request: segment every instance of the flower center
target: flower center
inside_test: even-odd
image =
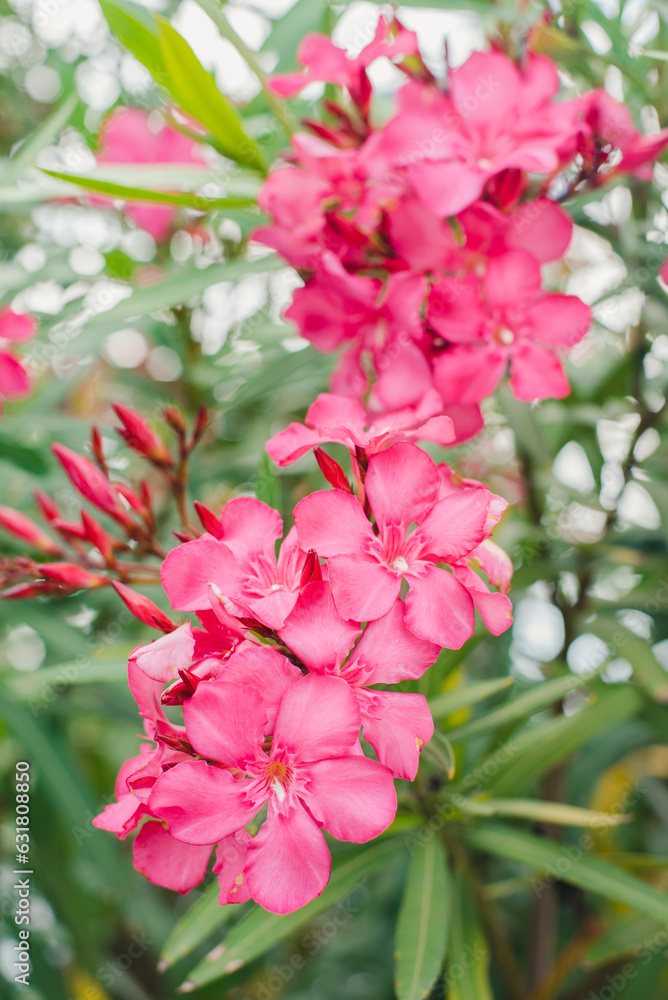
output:
[[[492,166],[492,162],[489,158],[485,157],[481,157],[478,161],[478,167],[483,170],[489,170]]]
[[[273,583],[269,588],[270,592],[275,592],[281,589],[281,584],[279,583]]]
[[[391,568],[401,573],[405,573],[409,569],[409,565],[407,561],[404,557],[400,556],[395,559],[391,564]]]
[[[500,327],[495,332],[495,339],[500,343],[506,345],[512,344],[515,339],[515,333],[506,327]]]
[[[265,771],[265,778],[270,791],[274,793],[280,803],[284,802],[286,794],[286,787],[291,777],[290,770],[286,764],[280,761],[272,760],[269,763]]]

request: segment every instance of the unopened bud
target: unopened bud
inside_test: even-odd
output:
[[[352,493],[353,489],[346,477],[342,467],[332,458],[320,448],[314,448],[314,454],[317,462],[325,478],[334,487]]]
[[[213,512],[198,501],[194,501],[194,506],[204,529],[204,530],[218,539],[222,538],[223,532],[219,519]]]
[[[166,422],[177,435],[181,438],[185,437],[186,431],[186,424],[183,416],[179,410],[175,407],[169,406],[163,409],[163,415]]]
[[[21,512],[9,507],[0,505],[0,525],[11,534],[26,541],[35,548],[57,555],[61,553],[60,546],[45,533],[42,528]]]
[[[60,444],[53,444],[52,449],[62,465],[75,488],[83,497],[106,513],[125,524],[132,523],[120,506],[117,494],[107,478],[92,462],[70,449]]]
[[[88,541],[98,550],[107,563],[114,563],[114,552],[112,540],[99,523],[93,516],[86,511],[82,511],[82,520]]]
[[[311,548],[307,554],[302,571],[300,581],[300,589],[312,582],[318,582],[322,580],[322,572],[320,563],[316,551]]]
[[[54,563],[41,564],[37,567],[40,574],[50,581],[72,590],[87,589],[95,589],[108,583],[107,578],[90,572],[84,568],[72,563],[62,562],[52,562]]]
[[[44,581],[45,582],[26,583],[22,583],[7,589],[0,594],[0,597],[4,600],[14,600],[27,599],[50,594],[62,593],[62,589],[58,584]]]
[[[148,626],[167,633],[174,631],[177,626],[168,616],[149,599],[122,583],[113,580],[112,585],[133,615]]]
[[[113,409],[123,425],[115,430],[128,446],[155,464],[162,467],[171,467],[173,462],[168,450],[165,445],[140,414],[128,407],[115,403]]]

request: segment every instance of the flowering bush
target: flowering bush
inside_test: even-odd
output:
[[[411,17],[381,12],[348,51],[319,30],[279,55],[272,74],[235,28],[235,11],[201,0],[206,26],[242,57],[254,81],[246,103],[229,100],[199,60],[182,11],[171,21],[121,0],[100,0],[127,75],[148,70],[141,99],[79,107],[71,97],[3,165],[6,189],[33,204],[34,238],[6,265],[7,303],[0,311],[1,460],[15,472],[0,510],[7,551],[0,559],[1,598],[53,662],[16,679],[27,654],[9,652],[4,719],[35,769],[46,822],[54,805],[104,890],[99,923],[150,926],[167,905],[162,888],[194,896],[162,946],[159,982],[154,959],[128,953],[141,967],[95,968],[45,942],[43,961],[23,962],[46,998],[55,966],[72,967],[56,987],[86,998],[90,978],[120,997],[215,989],[222,978],[258,997],[306,995],[295,980],[308,940],[264,982],[244,967],[373,879],[363,974],[383,955],[369,997],[570,1000],[636,978],[642,947],[650,954],[643,996],[659,997],[662,975],[645,940],[666,922],[664,840],[656,821],[628,823],[631,811],[662,810],[659,780],[665,777],[665,596],[657,559],[665,510],[662,459],[652,460],[664,433],[666,277],[664,188],[661,61],[609,26],[619,65],[643,59],[627,101],[611,60],[602,82],[598,54],[583,65],[570,48],[591,33],[572,10],[545,17],[490,8],[498,27],[467,56],[437,67]],[[626,270],[624,294],[597,300],[587,256]],[[49,240],[74,249],[41,281],[28,279]],[[18,840],[16,865],[48,856],[38,838]],[[373,936],[397,910],[393,961]],[[120,624],[106,658],[86,635]],[[136,876],[128,876],[109,832],[130,843]],[[323,997],[326,963],[317,960],[313,990]],[[79,791],[79,770],[95,775],[96,793]],[[80,447],[82,421],[95,421],[88,447]],[[43,525],[25,511],[31,486]],[[50,415],[38,425],[31,413],[37,399]],[[87,938],[85,922],[70,932],[80,949]],[[84,699],[114,684],[97,706]],[[281,46],[280,19],[266,42]]]

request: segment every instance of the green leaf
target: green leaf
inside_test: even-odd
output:
[[[145,9],[127,0],[99,0],[102,11],[111,29],[123,46],[141,62],[158,83],[168,87],[168,75],[163,61],[156,20]]]
[[[398,920],[395,941],[395,987],[398,1000],[421,1000],[430,993],[442,968],[446,953],[451,901],[450,879],[443,844],[439,837],[432,834],[424,843],[417,846],[409,868]]]
[[[608,826],[620,825],[629,821],[630,816],[586,809],[565,804],[526,799],[464,799],[459,795],[453,802],[462,811],[479,816],[505,816],[528,819],[534,821],[574,827],[593,827],[599,830]]]
[[[48,464],[43,454],[37,449],[24,444],[3,433],[0,433],[0,461],[5,461],[27,472],[39,475],[45,474],[48,470]]]
[[[71,118],[79,103],[78,93],[72,93],[65,98],[56,109],[20,147],[16,154],[4,163],[0,176],[0,185],[5,186],[12,185],[26,170],[32,164],[37,153],[58,137]]]
[[[244,131],[236,111],[219,90],[213,78],[201,65],[185,39],[164,18],[158,18],[159,41],[164,65],[168,75],[170,92],[182,109],[203,124],[215,139],[222,153],[234,161],[266,174],[267,169],[257,145]]]
[[[451,742],[458,742],[516,722],[521,719],[534,714],[564,697],[567,693],[584,685],[591,677],[568,675],[538,684],[531,690],[483,716],[456,728],[447,734]]]
[[[74,184],[85,189],[132,201],[143,201],[168,204],[187,207],[205,212],[217,209],[247,207],[255,204],[252,198],[235,197],[209,198],[191,193],[176,193],[124,186],[92,177],[84,177],[77,175],[71,175],[54,171],[44,170],[49,176]]]
[[[218,900],[220,890],[217,879],[204,890],[203,894],[174,926],[163,946],[161,953],[161,964],[163,968],[175,964],[201,945],[218,929],[240,912],[237,904],[221,906]]]
[[[598,858],[585,856],[590,837],[586,834],[581,835],[578,844],[564,845],[501,825],[490,824],[463,833],[466,843],[475,848],[539,870],[551,879],[564,881],[617,903],[626,905],[640,912],[664,921],[668,921],[668,896],[620,868]]]
[[[474,904],[462,873],[457,872],[453,881],[453,893],[452,922],[448,960],[445,976],[445,994],[448,1000],[494,1000],[489,979],[489,951],[475,911]]]
[[[437,718],[450,715],[463,708],[469,707],[498,693],[512,686],[516,681],[511,677],[506,677],[493,680],[470,683],[463,686],[457,690],[438,695],[429,700],[429,707],[433,716]]]
[[[593,966],[606,964],[616,957],[633,952],[642,946],[643,942],[652,941],[656,935],[664,930],[664,925],[651,917],[639,917],[634,914],[627,914],[622,915],[613,921],[603,936],[596,941],[589,949],[586,954],[585,960],[588,966]]]
[[[623,626],[613,618],[598,614],[596,619],[588,625],[589,630],[607,643],[614,650],[614,654],[628,659],[634,669],[635,676],[651,697],[662,703],[668,702],[668,676],[656,658],[649,643]]]
[[[224,281],[233,281],[249,274],[279,269],[284,266],[283,262],[274,256],[268,256],[257,261],[237,260],[203,269],[193,269],[178,268],[163,281],[149,287],[133,290],[133,294],[105,312],[99,314],[87,323],[85,329],[100,334],[111,332],[119,328],[119,324],[133,317],[139,317],[186,302],[190,299],[201,294],[211,285]]]
[[[255,481],[255,491],[257,499],[265,503],[276,510],[280,510],[280,480],[276,473],[276,468],[266,452],[264,452],[261,459],[257,475]]]
[[[331,878],[322,895],[293,913],[282,916],[270,913],[258,906],[233,929],[226,941],[223,954],[216,953],[214,960],[206,959],[195,968],[184,985],[187,989],[208,984],[242,967],[265,952],[313,918],[333,906],[345,896],[349,894],[370,874],[380,867],[397,863],[404,849],[397,840],[380,842],[364,850],[333,859]]]

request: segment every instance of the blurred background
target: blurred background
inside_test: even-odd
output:
[[[0,302],[35,314],[41,329],[24,351],[35,384],[29,399],[7,405],[0,422],[0,502],[35,516],[34,490],[51,493],[65,517],[74,521],[82,505],[48,449],[54,440],[84,452],[92,423],[99,426],[113,477],[131,483],[141,473],[131,452],[113,435],[112,401],[126,403],[155,421],[164,405],[176,403],[191,420],[202,403],[210,407],[211,425],[192,465],[190,495],[216,511],[232,496],[252,492],[288,513],[298,499],[321,482],[311,455],[278,475],[263,458],[264,440],[302,413],[326,383],[334,359],[315,353],[280,316],[300,280],[290,268],[267,265],[267,250],[244,240],[261,215],[251,207],[200,213],[183,207],[172,239],[161,245],[116,209],[41,171],[90,174],[104,116],[117,105],[135,104],[159,116],[166,103],[147,70],[113,38],[96,0],[0,0]],[[442,661],[435,694],[474,681],[510,676],[521,694],[554,676],[601,671],[592,695],[574,689],[562,703],[563,730],[550,729],[552,753],[543,770],[519,765],[500,779],[505,793],[546,794],[541,782],[553,763],[567,803],[635,813],[633,825],[599,835],[594,847],[661,889],[668,889],[668,716],[668,583],[665,522],[668,515],[665,396],[668,379],[668,300],[656,274],[668,251],[668,167],[658,164],[651,184],[630,180],[571,207],[578,226],[566,260],[547,271],[552,287],[577,294],[593,307],[596,324],[569,357],[572,398],[527,408],[504,393],[486,403],[484,433],[452,454],[432,453],[506,497],[512,505],[496,539],[514,558],[516,625],[498,640],[481,634]],[[170,1000],[194,959],[158,972],[158,953],[199,890],[184,899],[150,884],[132,869],[129,845],[91,827],[91,819],[112,797],[116,770],[137,749],[138,718],[124,674],[129,650],[153,637],[104,589],[55,601],[0,602],[0,776],[5,804],[0,875],[0,995],[28,1000]],[[433,71],[462,62],[492,34],[520,43],[532,28],[536,47],[559,60],[566,97],[596,85],[627,102],[647,133],[668,122],[668,7],[642,0],[565,0],[560,4],[436,0],[398,8],[400,19],[416,32]],[[392,997],[393,931],[407,859],[362,882],[334,933],[324,913],[197,997],[377,1000]],[[241,106],[245,127],[271,159],[287,143],[242,52],[246,46],[264,71],[293,69],[296,44],[307,30],[333,31],[335,41],[356,54],[371,37],[380,5],[319,0],[227,2],[227,38],[196,1],[155,2],[145,6],[171,19],[225,94]],[[659,923],[611,905],[605,912],[606,937],[589,951],[586,939],[568,976],[552,995],[587,1000],[631,949],[652,942],[636,978],[624,982],[624,1000],[659,1000],[667,991]],[[16,760],[30,760],[33,769],[31,986],[14,985],[13,774]],[[500,913],[512,953],[527,958],[534,895],[523,868],[508,860],[480,861],[487,902]],[[201,191],[254,194],[258,181],[207,146]],[[559,943],[593,917],[577,890],[559,887],[556,896]],[[383,65],[373,69],[374,84],[388,110],[399,71]],[[314,112],[323,90],[314,84],[295,105],[297,114]],[[526,739],[551,716],[544,712],[516,722]],[[292,977],[277,973],[296,949],[308,959]],[[472,742],[458,762],[472,768],[485,747]],[[0,561],[21,553],[20,544],[3,534]],[[159,529],[167,545],[177,521],[167,512]],[[494,971],[491,996],[512,997]],[[456,726],[476,718],[467,709],[448,721]],[[433,995],[467,1000],[446,984]],[[216,940],[216,931],[195,949],[200,958]],[[164,598],[155,586],[145,592],[164,608]],[[168,499],[158,479],[157,501]]]

